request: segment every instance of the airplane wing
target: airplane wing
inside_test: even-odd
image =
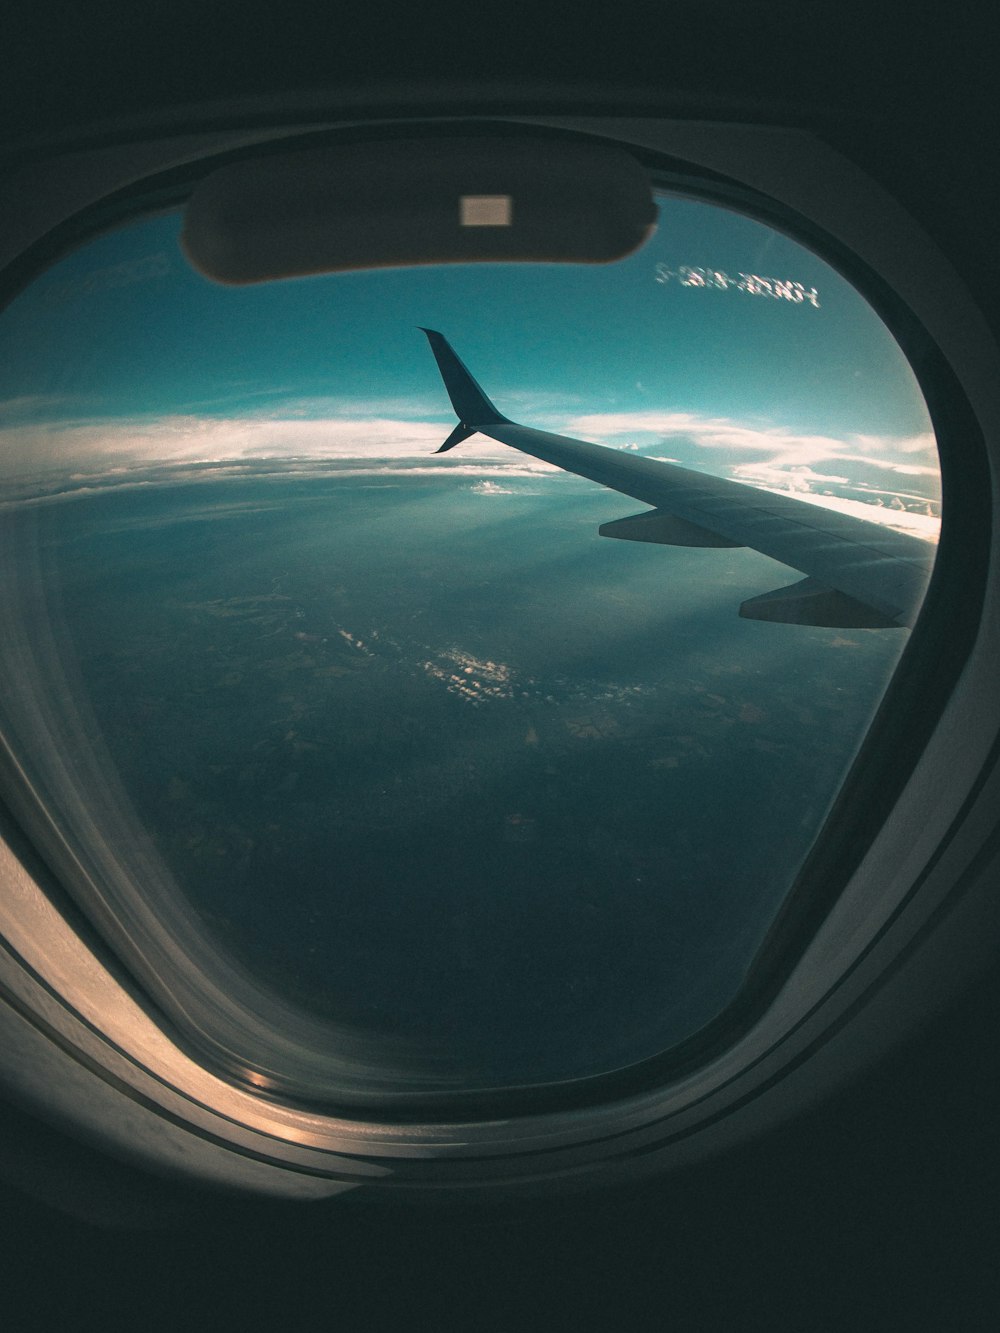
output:
[[[739,614],[746,618],[835,627],[882,628],[909,626],[915,620],[935,557],[933,545],[875,523],[754,487],[676,465],[516,424],[499,413],[441,333],[424,328],[459,422],[438,452],[445,452],[477,432],[654,507],[641,513],[600,525],[600,535],[672,545],[707,547],[750,547],[806,575],[800,582],[743,602]]]

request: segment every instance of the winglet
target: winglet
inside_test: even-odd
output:
[[[447,439],[434,453],[438,454],[448,451],[477,432],[461,422],[455,426],[455,427]]]
[[[475,433],[481,426],[509,423],[509,419],[502,415],[483,391],[442,334],[422,326],[418,326],[426,334],[454,410],[459,419],[459,424],[437,452],[445,452]]]

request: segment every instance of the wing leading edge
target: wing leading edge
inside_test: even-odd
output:
[[[652,506],[642,513],[602,524],[600,535],[670,545],[710,547],[748,546],[806,575],[800,582],[743,602],[739,614],[746,618],[835,627],[884,628],[908,626],[915,620],[935,555],[931,544],[871,522],[748,485],[514,423],[498,411],[440,332],[424,329],[460,423],[437,452],[445,452],[476,432]]]

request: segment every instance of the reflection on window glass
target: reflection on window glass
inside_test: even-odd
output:
[[[434,458],[455,421],[419,324],[443,330],[503,413],[520,422],[775,490],[936,541],[940,477],[926,407],[895,341],[858,294],[814,254],[764,225],[705,203],[663,195],[656,236],[628,261],[606,267],[478,266],[359,273],[230,290],[210,285],[183,263],[176,214],[141,221],[94,240],[48,271],[1,315],[3,508],[4,734],[78,864],[67,883],[117,950],[189,1036],[274,1085],[347,1105],[421,1092],[526,1085],[606,1073],[666,1050],[695,1033],[734,1000],[851,763],[907,638],[905,630],[841,630],[740,620],[739,603],[799,577],[752,549],[701,550],[599,539],[600,524],[636,511],[636,502],[479,437]]]

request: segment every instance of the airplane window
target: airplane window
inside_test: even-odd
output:
[[[180,1033],[217,1064],[261,1087],[339,1107],[405,1105],[409,1097],[557,1084],[609,1074],[676,1048],[721,1015],[740,993],[858,752],[904,648],[938,535],[941,480],[928,412],[908,362],[874,310],[838,271],[783,233],[730,209],[663,190],[657,233],[634,256],[613,265],[470,265],[357,272],[231,289],[210,283],[185,264],[175,211],[143,218],[92,239],[48,269],[2,313],[2,732],[16,771],[6,794],[72,897]],[[437,456],[455,426],[445,349],[453,349],[506,421],[739,484],[748,504],[793,499],[835,533],[894,533],[922,570],[903,615],[782,561],[686,515],[598,532],[652,505],[475,430]],[[820,600],[766,596],[803,579]]]

